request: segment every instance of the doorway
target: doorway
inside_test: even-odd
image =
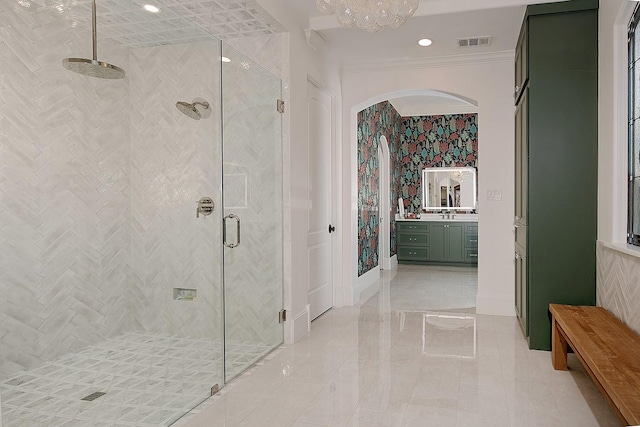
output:
[[[332,163],[333,141],[332,102],[331,96],[314,83],[308,79],[307,86],[307,93],[309,128],[308,139],[308,183],[309,187],[308,210],[308,230],[307,234],[308,242],[308,287],[309,317],[312,321],[333,306],[332,238],[335,228],[332,222]]]

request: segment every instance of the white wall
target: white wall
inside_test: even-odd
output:
[[[514,52],[510,51],[489,56],[470,56],[467,61],[456,58],[446,61],[400,64],[392,67],[380,66],[359,67],[344,70],[342,82],[343,102],[342,118],[343,122],[343,228],[351,231],[343,240],[343,252],[349,254],[342,272],[346,298],[356,303],[363,286],[355,275],[357,271],[357,197],[355,115],[358,110],[379,101],[396,97],[398,92],[420,89],[429,89],[452,93],[477,102],[479,138],[478,168],[479,202],[479,281],[477,301],[477,313],[514,316],[513,216],[514,196],[514,106],[513,99],[514,75],[513,70]],[[501,189],[502,201],[486,201],[487,189]]]
[[[604,307],[637,332],[640,332],[640,295],[637,278],[640,273],[640,248],[626,245],[627,203],[627,101],[628,97],[627,70],[627,26],[633,11],[637,3],[624,0],[608,0],[600,3],[599,16],[599,110],[598,223],[597,270],[597,305]]]
[[[626,28],[634,7],[637,3],[624,0],[608,0],[600,2],[599,17],[599,98],[598,173],[598,239],[603,241],[621,243],[625,241],[626,230],[627,194],[626,190],[627,156],[627,68],[626,55],[627,43]]]
[[[285,331],[285,341],[293,342],[308,332],[307,314],[308,292],[307,234],[308,228],[308,122],[306,89],[308,77],[312,79],[323,89],[333,96],[336,110],[341,110],[339,62],[322,49],[318,51],[313,49],[307,44],[304,29],[308,25],[299,19],[287,5],[278,0],[258,0],[261,6],[290,32],[284,41],[289,53],[285,54],[284,81],[284,97],[287,104],[284,122],[284,180],[285,184],[284,199],[284,223],[285,307],[289,313]],[[343,232],[338,226],[334,239],[339,240]],[[336,114],[336,127],[340,128],[340,117]],[[338,252],[333,258],[340,261],[341,257]],[[342,305],[339,297],[335,305]]]

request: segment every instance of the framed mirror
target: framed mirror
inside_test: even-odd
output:
[[[427,168],[422,170],[422,206],[424,210],[474,210],[477,208],[476,169],[472,167],[453,167],[451,168]]]

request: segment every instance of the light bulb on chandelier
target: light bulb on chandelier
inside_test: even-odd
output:
[[[407,19],[413,15],[419,6],[420,0],[316,0],[316,5],[319,10],[326,14],[335,14],[340,24],[345,27],[363,29],[370,32],[376,32],[386,28],[399,28],[405,23]]]

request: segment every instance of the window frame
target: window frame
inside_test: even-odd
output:
[[[636,109],[640,110],[640,99],[636,99],[636,73],[640,75],[640,59],[635,59],[636,53],[640,48],[636,43],[636,32],[640,30],[640,4],[637,4],[634,10],[627,29],[628,58],[627,62],[628,72],[628,127],[627,125],[628,138],[627,153],[628,151],[627,174],[627,243],[636,246],[640,246],[640,234],[634,234],[634,218],[640,218],[640,212],[634,212],[635,201],[634,186],[634,177],[637,176],[640,180],[640,171],[636,171],[634,166],[635,160],[640,154],[640,140],[636,142],[636,126],[640,126],[640,116],[634,117]]]

